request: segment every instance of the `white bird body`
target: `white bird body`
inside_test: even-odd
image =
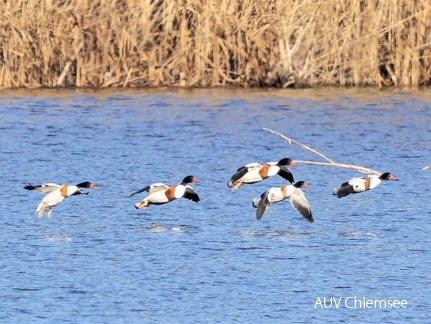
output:
[[[250,163],[245,165],[244,164],[244,168],[248,171],[241,177],[241,181],[244,183],[253,183],[261,180],[262,176],[260,174],[260,170],[262,169],[263,165],[258,163]]]
[[[38,212],[38,217],[41,218],[47,207],[48,209],[48,218],[50,218],[52,214],[52,208],[56,206],[68,197],[68,191],[70,194],[71,190],[68,190],[68,186],[67,185],[63,185],[56,188],[55,188],[47,193],[38,206],[36,210],[37,214]]]
[[[303,192],[299,188],[301,187],[308,188],[308,185],[303,181],[299,181],[293,185],[290,185],[278,187],[274,187],[269,189],[262,194],[260,198],[255,198],[252,202],[253,207],[257,208],[256,213],[256,217],[259,221],[266,210],[271,204],[280,202],[284,200],[289,200],[292,205],[304,218],[310,222],[314,222],[311,209],[307,200]]]
[[[397,181],[397,179],[391,173],[387,172],[380,175],[368,175],[364,177],[357,177],[353,178],[348,181],[343,183],[340,187],[334,189],[333,194],[340,198],[344,197],[350,194],[354,194],[359,193],[373,189],[377,187],[382,181],[386,180],[390,180]]]
[[[30,190],[35,190],[45,196],[37,207],[36,212],[38,213],[38,217],[41,218],[46,209],[48,209],[48,218],[50,218],[52,214],[52,209],[60,203],[70,196],[75,195],[82,194],[82,191],[78,188],[86,188],[95,189],[94,185],[87,181],[76,185],[70,185],[64,184],[60,185],[53,183],[45,183],[41,185],[34,186],[30,184],[24,187],[25,189]]]
[[[227,186],[233,190],[239,189],[245,184],[253,184],[264,180],[277,174],[288,181],[292,183],[294,182],[293,176],[291,172],[288,168],[289,165],[296,166],[296,164],[289,158],[284,158],[277,162],[269,162],[262,164],[254,162],[253,163],[249,163],[237,169],[237,170],[233,175],[227,185]]]
[[[143,209],[148,207],[152,204],[157,205],[165,204],[170,202],[176,199],[183,198],[189,199],[195,202],[199,202],[200,198],[191,186],[187,185],[187,183],[198,183],[198,180],[193,176],[188,176],[183,179],[182,183],[176,186],[171,185],[169,186],[165,184],[161,183],[155,183],[145,187],[137,191],[130,195],[131,196],[145,191],[149,193],[145,198],[138,202],[134,204],[135,208],[139,209]]]

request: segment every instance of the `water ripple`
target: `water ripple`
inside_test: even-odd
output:
[[[28,91],[21,97],[14,92],[0,95],[0,163],[3,182],[0,271],[1,276],[0,321],[10,323],[46,322],[95,323],[117,322],[206,323],[258,322],[291,323],[356,321],[382,323],[429,321],[430,232],[429,187],[431,172],[419,170],[431,162],[429,141],[431,109],[429,91],[405,92],[342,89],[330,90],[280,90],[228,89],[163,92],[131,89],[122,91],[36,92]],[[270,187],[284,185],[286,181],[276,176],[234,192],[225,188],[229,178],[238,167],[250,162],[274,161],[286,156],[296,159],[321,160],[316,155],[263,130],[264,127],[276,130],[326,154],[335,161],[351,163],[394,173],[401,181],[381,184],[371,191],[338,199],[331,195],[331,190],[359,173],[352,170],[302,164],[292,170],[296,179],[306,180],[311,187],[306,191],[316,222],[310,225],[287,203],[271,207],[261,221],[256,220],[250,201]],[[148,184],[159,182],[176,185],[187,174],[193,174],[202,182],[193,186],[201,198],[199,204],[183,199],[137,211],[130,193]],[[56,206],[51,219],[35,217],[35,210],[43,196],[21,189],[27,183],[39,184],[43,182],[76,183],[87,180],[100,185],[85,196],[73,196]],[[408,300],[408,309],[364,310],[360,312],[341,308],[335,311],[315,307],[316,299],[326,296]]]

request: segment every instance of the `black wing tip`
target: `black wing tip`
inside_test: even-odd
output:
[[[258,205],[256,212],[256,219],[259,221],[262,217],[264,213],[265,212],[258,208],[260,207]]]
[[[338,197],[336,198],[340,198],[345,197],[351,194],[352,193],[354,193],[353,188],[352,186],[348,185],[344,186],[342,185],[341,187],[337,188],[334,189],[332,193],[334,195]]]
[[[269,206],[270,205],[259,204],[259,205],[256,211],[256,219],[259,221],[263,216],[266,210]]]
[[[280,168],[279,172],[278,170],[278,175],[280,176],[291,183],[294,183],[294,179],[293,175],[289,169],[284,169]]]
[[[295,207],[297,210],[301,215],[304,219],[311,223],[315,222],[314,221],[313,216],[311,209],[307,208],[302,208],[298,206],[299,207]]]
[[[306,220],[311,223],[314,223],[314,219],[311,213],[307,218],[306,216]]]
[[[338,194],[338,190],[336,189],[335,188],[332,192],[332,195],[338,197],[336,198],[340,198]]]
[[[183,198],[190,200],[197,203],[200,201],[200,197],[199,196],[196,192],[192,191],[186,191],[183,196]]]
[[[37,187],[33,186],[31,183],[27,183],[29,184],[23,187],[23,188],[27,190],[33,190]]]
[[[82,195],[80,194],[87,195],[89,194],[89,192],[76,191],[76,192],[72,194],[72,196],[77,195]]]
[[[248,169],[244,166],[240,168],[239,168],[235,174],[233,175],[232,176],[230,182],[233,184],[237,181],[241,179],[248,171]]]
[[[148,191],[150,188],[150,186],[147,186],[143,188],[136,191],[129,196],[130,197],[131,197],[137,194],[141,193],[145,191]]]
[[[263,192],[262,197],[257,207],[256,214],[256,219],[259,220],[262,218],[266,210],[269,206],[270,205],[268,201],[267,200],[267,192]]]

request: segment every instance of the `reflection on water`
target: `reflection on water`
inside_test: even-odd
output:
[[[172,227],[163,225],[156,224],[152,224],[149,226],[144,226],[140,229],[154,232],[175,231],[173,232],[182,232],[186,231],[192,227],[190,226],[176,226]]]
[[[431,113],[429,92],[391,92],[368,90],[222,90],[218,89],[169,92],[130,90],[120,92],[8,91],[0,95],[0,165],[4,190],[0,192],[3,204],[0,248],[3,253],[0,261],[1,279],[0,319],[5,322],[55,322],[67,319],[71,322],[251,322],[336,322],[358,320],[368,322],[425,322],[429,316],[430,229],[428,204],[430,172],[419,170],[430,163]],[[332,196],[332,189],[359,173],[350,170],[300,164],[292,171],[296,179],[306,181],[311,187],[305,193],[313,211],[315,223],[308,223],[287,203],[271,207],[261,221],[256,220],[250,201],[270,187],[284,184],[283,178],[274,177],[232,192],[225,185],[238,166],[253,162],[276,161],[283,157],[320,161],[316,155],[263,130],[264,127],[276,130],[318,150],[336,161],[392,172],[401,181],[382,184],[372,191],[339,199]],[[42,196],[27,193],[22,187],[28,183],[76,183],[89,180],[99,187],[83,199],[68,199],[57,207],[51,219],[38,219],[35,210]],[[194,174],[201,182],[193,186],[202,200],[197,204],[183,199],[137,211],[133,205],[137,198],[128,196],[137,189],[156,182],[178,184],[188,174]],[[366,310],[360,314],[345,308],[335,312],[314,308],[316,298],[325,296],[408,300],[409,308],[401,310]]]
[[[49,241],[72,241],[73,239],[73,235],[68,233],[61,233],[59,234],[48,234],[41,236],[45,239]]]
[[[310,235],[311,233],[304,232],[298,233],[292,232],[291,228],[288,230],[282,230],[262,231],[255,231],[251,232],[245,231],[240,231],[233,234],[235,234],[243,236],[262,237],[260,236],[269,237],[276,237],[283,236],[281,237],[299,238],[303,236]]]
[[[337,234],[341,237],[363,237],[367,238],[368,237],[372,238],[373,237],[377,237],[377,235],[371,232],[368,231],[364,232],[357,231],[353,232],[341,232]]]

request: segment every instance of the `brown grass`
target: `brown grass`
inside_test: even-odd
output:
[[[358,86],[366,85],[383,86],[412,86],[429,85],[431,81],[431,4],[429,0],[387,0],[383,1],[343,0],[176,0],[1,0],[0,8],[0,87],[45,87],[66,86],[91,87],[163,86],[214,86],[225,85],[295,87],[325,85]]]

